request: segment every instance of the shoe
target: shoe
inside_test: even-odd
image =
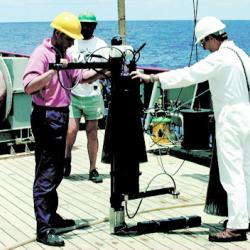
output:
[[[53,246],[64,246],[65,244],[63,238],[58,235],[56,235],[54,230],[50,230],[45,236],[41,237],[37,236],[37,241],[46,245]]]
[[[228,220],[225,220],[223,223],[223,226],[226,230],[227,226]],[[250,222],[248,225],[248,229],[246,229],[246,231],[250,231]]]
[[[64,161],[64,175],[63,173],[64,177],[69,177],[71,172],[71,158],[65,158]]]
[[[101,177],[96,169],[94,169],[90,171],[89,176],[89,180],[90,180],[95,183],[99,183],[103,182],[103,181],[102,177]]]
[[[209,237],[209,241],[216,242],[225,242],[242,241],[246,241],[247,239],[246,232],[245,230],[241,230],[225,229],[226,230],[216,233],[210,234]]]

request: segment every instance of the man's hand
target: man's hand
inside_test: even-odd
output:
[[[101,72],[102,74],[101,79],[106,79],[106,78],[111,76],[111,71],[107,69],[103,69]]]
[[[63,58],[61,58],[60,61],[61,65],[62,63],[63,68],[66,68],[67,67],[69,62],[68,61],[67,59]]]
[[[146,83],[147,83],[151,82],[150,75],[144,74],[138,71],[133,71],[129,74],[132,76],[132,79],[138,79],[138,78],[142,80]]]

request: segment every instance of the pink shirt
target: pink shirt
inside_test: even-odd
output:
[[[33,79],[49,70],[49,63],[55,63],[55,56],[56,54],[50,39],[45,39],[41,45],[37,47],[31,55],[23,76],[23,81],[24,89]],[[69,106],[70,102],[70,90],[64,89],[60,84],[57,74],[52,77],[52,78],[48,85],[43,89],[36,93],[32,94],[32,101],[36,104],[41,106],[56,107],[65,107]],[[59,73],[61,82],[66,88],[70,88],[73,82],[78,81],[77,77],[82,78],[79,70],[60,70]],[[65,58],[70,62],[74,61],[73,60],[70,54],[67,52]]]

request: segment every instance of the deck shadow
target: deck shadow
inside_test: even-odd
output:
[[[65,179],[73,181],[89,181],[89,174],[72,174],[68,177],[65,177]],[[111,178],[110,177],[110,175],[108,174],[100,174],[103,179]]]
[[[79,219],[75,220],[76,225],[64,228],[60,228],[56,229],[55,230],[57,234],[62,234],[67,233],[67,236],[65,238],[71,239],[71,237],[76,235],[78,233],[74,232],[74,234],[73,231],[78,230],[87,230],[96,225],[96,224],[108,222],[106,218],[103,219],[98,221],[94,219],[87,219],[89,220],[83,219]],[[71,233],[73,234],[69,234],[70,233]]]
[[[198,235],[207,235],[210,233],[206,230],[193,231],[189,231],[189,228],[185,228],[176,230],[168,230],[170,231],[164,230],[151,231],[140,233],[138,232],[135,227],[132,227],[131,232],[128,228],[128,231],[120,232],[116,234],[116,236],[123,237],[129,237],[133,236],[134,237],[148,234],[159,233],[167,234],[172,235],[191,235],[193,236]]]
[[[203,226],[201,227],[209,229],[210,232],[212,232],[224,230],[223,224],[221,223],[205,223],[201,225]]]
[[[172,231],[167,231],[162,233],[164,233],[174,235],[187,235],[192,236],[190,235],[194,236],[203,235],[207,235],[210,233],[206,230],[202,230],[198,231],[197,230],[192,232],[193,231],[188,231],[188,227],[187,229],[183,229]]]
[[[208,182],[209,176],[208,174],[183,174],[182,176],[193,178],[193,179],[201,181],[205,183],[206,183]]]

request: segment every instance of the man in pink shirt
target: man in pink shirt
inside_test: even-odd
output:
[[[70,88],[73,82],[90,83],[103,76],[92,70],[62,70],[58,72],[49,68],[49,63],[55,63],[56,57],[63,58],[61,62],[65,65],[73,60],[67,52],[67,48],[73,45],[75,39],[82,39],[81,30],[81,25],[77,17],[69,12],[63,12],[56,17],[50,25],[54,30],[51,39],[45,39],[42,44],[35,49],[30,58],[23,77],[23,81],[25,92],[32,95],[33,109],[31,116],[31,127],[36,142],[35,153],[35,159],[36,165],[33,189],[34,206],[37,224],[37,241],[47,245],[58,246],[63,246],[64,242],[62,238],[55,234],[54,228],[72,226],[76,223],[72,220],[63,219],[57,212],[58,202],[57,188],[63,178],[63,168],[67,129],[68,127],[69,111],[68,107],[70,103]]]

